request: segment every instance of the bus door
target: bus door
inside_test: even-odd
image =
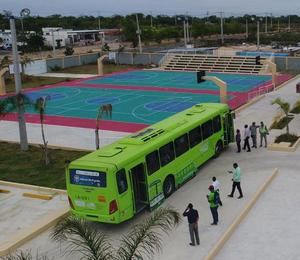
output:
[[[231,113],[228,113],[223,116],[223,120],[224,138],[224,145],[228,145],[230,142],[234,142],[234,134],[233,123],[233,119]]]
[[[146,175],[144,165],[143,163],[137,165],[130,170],[131,181],[133,192],[133,199],[136,213],[139,212],[145,208],[148,204],[147,188]]]

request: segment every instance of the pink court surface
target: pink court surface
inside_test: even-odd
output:
[[[103,117],[100,124],[101,130],[107,130],[125,132],[135,132],[198,103],[211,102],[220,102],[218,87],[213,83],[208,81],[198,84],[196,80],[196,73],[186,72],[169,72],[149,70],[133,70],[104,76],[65,82],[31,89],[27,89],[23,92],[33,101],[40,97],[47,97],[45,124],[90,128],[95,128],[95,120],[99,106],[103,104],[112,104],[113,110],[111,119]],[[228,103],[232,110],[248,102],[252,97],[271,91],[274,87],[269,75],[228,74],[220,73],[207,73],[211,76],[216,76],[227,83],[228,89]],[[26,110],[26,121],[32,123],[39,123],[39,115],[29,106]],[[276,87],[292,77],[288,75],[278,75],[276,79]],[[18,116],[14,113],[6,115],[5,120],[16,121]]]

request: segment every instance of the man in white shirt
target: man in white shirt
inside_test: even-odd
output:
[[[245,125],[244,128],[244,144],[243,149],[244,151],[247,147],[247,152],[251,152],[250,143],[249,145],[249,140],[251,136],[251,132],[249,128],[248,129],[248,125]]]
[[[220,194],[219,190],[220,186],[220,182],[217,180],[215,176],[213,177],[212,178],[212,184],[214,187],[214,191],[219,193],[219,205],[222,206],[222,202],[220,198]]]

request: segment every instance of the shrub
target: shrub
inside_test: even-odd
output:
[[[61,70],[61,67],[57,65],[56,65],[52,67],[50,67],[50,69],[51,71],[56,72]]]
[[[291,146],[297,141],[299,137],[297,135],[293,134],[285,134],[287,133],[280,135],[275,138],[275,143],[286,142],[290,142],[291,144]]]
[[[66,47],[65,52],[64,50],[64,54],[67,56],[69,56],[73,55],[74,51],[75,50],[71,47]]]

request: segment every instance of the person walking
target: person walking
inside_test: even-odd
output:
[[[199,215],[197,210],[195,209],[193,209],[193,207],[192,203],[189,203],[187,207],[183,213],[183,216],[188,218],[189,227],[189,231],[190,235],[191,243],[188,244],[195,247],[195,237],[197,245],[200,245],[200,241],[199,237],[198,226]]]
[[[250,130],[252,142],[252,148],[257,148],[257,128],[259,128],[259,126],[257,126],[255,122],[252,122],[252,125],[250,126]]]
[[[211,225],[217,225],[219,220],[218,215],[218,203],[216,199],[217,194],[216,193],[214,190],[214,186],[212,185],[210,185],[208,189],[209,189],[210,193],[206,196],[210,206],[211,213],[213,218],[213,223],[212,221]]]
[[[213,178],[212,176],[212,184],[214,187],[214,191],[218,193],[219,197],[219,205],[221,206],[223,205],[221,200],[220,197],[220,189],[219,191],[220,187],[220,182],[216,179],[215,175]]]
[[[237,153],[240,153],[241,151],[241,134],[239,129],[237,129],[236,132],[235,140],[236,140],[237,149]]]
[[[233,171],[228,171],[228,173],[233,173],[232,181],[233,181],[231,194],[228,195],[228,197],[232,197],[234,196],[235,188],[237,187],[238,190],[240,195],[238,198],[239,199],[243,198],[243,194],[240,183],[241,179],[241,172],[240,168],[237,163],[234,163],[233,166]]]
[[[263,124],[265,123],[261,122],[259,127],[260,139],[260,147],[262,147],[263,140],[264,140],[264,144],[266,148],[267,146],[267,136],[269,133],[267,127]]]
[[[247,123],[244,127],[244,144],[243,149],[244,151],[247,147],[247,152],[251,152],[251,150],[250,146],[249,141],[251,135],[250,128],[249,130]]]

